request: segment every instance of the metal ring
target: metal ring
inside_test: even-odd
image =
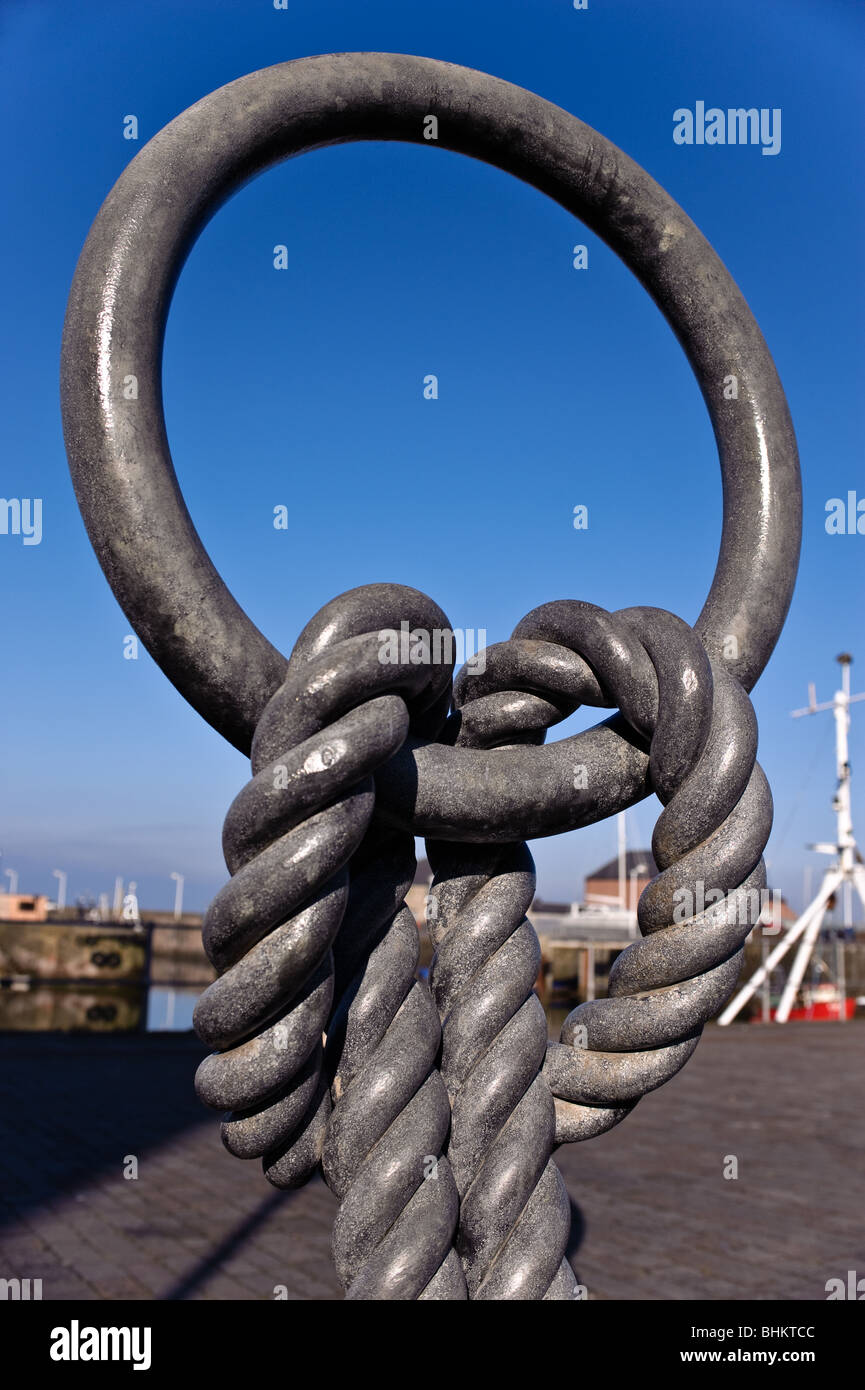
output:
[[[623,259],[665,314],[688,356],[711,416],[719,449],[724,489],[723,531],[717,571],[696,627],[709,654],[750,690],[767,661],[786,617],[796,573],[801,532],[801,490],[795,439],[783,391],[764,340],[738,288],[703,236],[673,200],[632,160],[576,117],[523,89],[482,73],[435,60],[398,54],[354,53],[305,58],[263,69],[222,87],[178,116],[149,142],[118,179],[93,224],[75,272],[64,329],[61,376],[64,435],[76,494],[94,548],[115,595],[152,656],[186,699],[235,746],[248,752],[258,717],[283,678],[286,662],[233,599],[201,543],[180,493],[169,451],[161,400],[162,342],[171,295],[184,260],[209,217],[244,183],[275,162],[311,149],[358,139],[429,143],[485,161],[527,182],[579,217]],[[125,400],[122,383],[130,373],[138,378],[137,400]],[[438,117],[438,141],[424,140],[425,117]],[[736,399],[725,399],[724,380],[737,377]]]

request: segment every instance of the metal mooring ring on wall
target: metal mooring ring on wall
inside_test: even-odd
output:
[[[210,560],[188,514],[173,468],[161,407],[162,340],[172,293],[185,259],[208,219],[243,183],[282,159],[328,145],[357,140],[397,140],[443,147],[484,161],[529,182],[582,220],[616,252],[655,300],[683,345],[709,410],[718,444],[724,491],[723,531],[716,574],[696,627],[708,653],[750,690],[769,658],[785,619],[795,581],[801,532],[801,488],[795,439],[783,391],[762,335],[733,279],[695,225],[649,175],[610,142],[566,111],[512,84],[461,66],[402,54],[350,53],[303,58],[254,72],[213,92],[177,117],[146,145],[118,179],[93,224],[75,272],[64,329],[61,378],[64,434],[75,491],[95,551],[119,602],[152,656],[190,704],[239,749],[248,753],[258,717],[284,677],[286,661],[237,604]],[[586,823],[586,816],[547,826],[536,814],[536,790],[574,764],[573,739],[546,747],[483,752],[441,747],[404,750],[381,794],[406,819],[406,788],[417,783],[413,758],[425,759],[426,805],[410,818],[415,830],[455,838],[514,839]],[[580,762],[602,761],[613,789],[588,818],[598,819],[646,795],[646,756],[614,719],[580,735]],[[490,757],[509,788],[508,817],[490,822],[490,789],[473,794],[459,773]],[[466,828],[453,830],[438,791],[458,775]],[[131,371],[138,377],[138,400],[123,399],[122,380]],[[438,117],[438,141],[424,140],[425,117]],[[736,399],[725,399],[724,379],[738,378]]]

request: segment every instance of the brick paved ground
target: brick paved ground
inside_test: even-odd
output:
[[[825,1299],[825,1281],[854,1269],[865,1275],[865,1020],[842,1024],[737,1025],[724,1030],[710,1025],[686,1068],[664,1088],[646,1097],[620,1126],[595,1140],[559,1151],[558,1162],[586,1223],[584,1238],[572,1261],[591,1296],[615,1299]],[[738,1158],[738,1180],[723,1178],[726,1155]]]
[[[123,1040],[45,1035],[0,1036],[0,1277],[42,1278],[44,1299],[270,1299],[281,1284],[291,1299],[332,1299],[341,1296],[329,1260],[330,1229],[337,1202],[320,1181],[292,1194],[278,1194],[265,1183],[257,1163],[239,1163],[222,1150],[214,1121],[194,1100],[191,1076],[203,1049],[190,1035],[157,1035]],[[642,1102],[623,1125],[596,1140],[559,1152],[559,1162],[578,1210],[571,1259],[590,1297],[602,1299],[823,1299],[826,1279],[865,1269],[863,1150],[865,1115],[862,1086],[865,1023],[711,1028],[681,1076]],[[138,1156],[138,1180],[123,1179],[126,1156]],[[727,1155],[738,1159],[738,1180],[723,1177]]]

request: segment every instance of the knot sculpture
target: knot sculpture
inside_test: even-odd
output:
[[[187,701],[252,761],[252,776],[227,813],[222,844],[231,877],[205,914],[204,945],[218,975],[195,1008],[197,1034],[213,1048],[195,1078],[201,1100],[223,1111],[222,1140],[238,1158],[258,1158],[273,1185],[296,1188],[319,1169],[340,1200],[332,1250],[348,1299],[568,1299],[577,1289],[566,1257],[570,1206],[552,1151],[609,1130],[689,1060],[704,1026],[734,990],[745,938],[757,919],[772,810],[748,694],[771,654],[790,604],[801,534],[801,493],[795,441],[782,389],[759,328],[723,265],[688,217],[637,164],[576,118],[524,90],[472,70],[401,54],[337,54],[281,64],[229,83],[175,119],[136,156],[110,193],[87,238],[71,288],[62,353],[62,418],[72,477],[89,536],[117,598],[147,648]],[[541,605],[452,682],[452,666],[411,653],[380,659],[386,631],[450,632],[447,616],[427,596],[398,584],[368,584],[331,601],[306,625],[287,662],[237,605],[207,556],[177,487],[161,406],[162,342],[170,298],[185,257],[208,217],[245,181],[277,160],[341,140],[394,139],[423,143],[428,115],[438,117],[438,145],[492,163],[537,187],[587,223],[623,258],[666,315],[693,366],[716,432],[724,487],[723,538],[714,583],[694,627],[656,607],[606,611],[575,599]],[[541,952],[526,915],[536,887],[527,840],[591,824],[653,793],[664,804],[652,842],[659,873],[639,899],[640,938],[615,960],[606,997],[579,1006],[551,1045],[534,987]],[[417,977],[418,931],[403,899],[414,875],[413,835],[426,835],[433,880],[428,921],[435,951],[429,986]],[[546,745],[546,731],[582,704],[618,711],[590,730]],[[680,917],[677,900],[710,884],[712,906]],[[139,378],[135,401],[121,389],[129,370]]]

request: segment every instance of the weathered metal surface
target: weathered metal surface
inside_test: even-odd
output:
[[[252,757],[253,777],[228,812],[223,843],[232,878],[208,910],[203,936],[219,976],[195,1011],[198,1034],[215,1048],[196,1076],[202,1100],[230,1111],[222,1135],[233,1153],[259,1157],[277,1187],[302,1184],[319,1164],[341,1204],[333,1241],[338,1273],[349,1298],[569,1299],[575,1282],[566,1259],[569,1209],[552,1148],[606,1131],[688,1060],[705,1022],[731,993],[754,916],[751,892],[766,883],[761,857],[771,823],[771,796],[756,759],[756,725],[747,695],[778,640],[796,577],[802,503],[795,443],[783,393],[757,325],[721,262],[680,208],[629,158],[572,116],[523,90],[471,70],[406,55],[346,54],[299,60],[252,74],[208,96],[159,132],[119,178],[90,232],[73,282],[63,340],[63,421],[74,485],[91,539],[119,602],[162,669],[211,724]],[[439,145],[485,160],[531,183],[583,219],[625,260],[668,318],[693,366],[716,431],[724,486],[724,525],[716,577],[695,628],[656,608],[605,611],[570,599],[541,606],[486,655],[486,671],[461,673],[450,718],[450,668],[381,659],[382,629],[448,630],[448,619],[427,596],[397,585],[369,585],[335,599],[310,622],[286,662],[236,604],[205,553],[181,497],[168,449],[160,395],[162,340],[172,290],[186,255],[209,216],[246,180],[275,161],[321,145],[359,139],[422,140],[426,115],[439,117]],[[580,1006],[548,1049],[542,1011],[532,991],[539,946],[525,915],[535,887],[526,840],[591,823],[653,792],[664,804],[652,845],[660,871],[639,900],[643,936],[615,961],[608,997]],[[433,992],[416,979],[418,933],[402,901],[413,875],[412,833],[431,836]],[[594,729],[544,748],[545,730],[583,703],[620,711]],[[679,921],[676,902],[711,886],[724,901]],[[122,395],[126,374],[138,376],[137,400]],[[725,399],[724,378],[738,377],[737,398]]]
[[[291,655],[284,682],[268,704],[256,730],[252,753],[253,779],[237,797],[226,818],[223,841],[231,879],[206,913],[203,932],[208,956],[221,973],[196,1006],[195,1025],[200,1038],[218,1049],[200,1065],[195,1084],[204,1103],[233,1112],[223,1123],[223,1142],[238,1157],[262,1157],[267,1178],[280,1188],[304,1183],[321,1161],[329,1186],[342,1200],[333,1240],[337,1271],[351,1298],[464,1298],[466,1284],[452,1245],[459,1204],[444,1147],[450,1116],[447,1094],[436,1066],[441,1026],[427,988],[416,979],[419,933],[403,901],[415,871],[412,836],[370,829],[375,797],[371,774],[400,747],[410,728],[433,735],[443,723],[450,691],[452,666],[381,662],[378,632],[407,621],[428,631],[449,626],[443,611],[417,591],[395,585],[372,585],[333,601],[308,624]],[[322,1034],[327,1031],[328,1076],[322,1077]],[[427,1164],[434,1163],[436,1182],[423,1181]]]
[[[162,343],[170,299],[183,262],[208,219],[244,182],[281,159],[329,144],[365,139],[399,140],[454,150],[492,164],[532,184],[587,223],[631,268],[669,320],[692,364],[714,425],[724,481],[724,521],[718,570],[696,627],[713,659],[723,661],[749,690],[768,659],[789,605],[798,553],[801,506],[796,448],[786,402],[765,342],[736,285],[711,247],[680,207],[628,156],[574,116],[537,96],[483,73],[421,57],[376,53],[324,55],[269,67],[220,88],[178,116],[136,155],[108,195],[85,243],[72,286],[64,334],[62,380],[64,431],[73,480],[92,542],[117,597],[151,654],[191,704],[243,751],[248,751],[258,719],[283,677],[286,662],[237,605],[207,556],[180,494],[166,437],[161,400]],[[138,377],[138,400],[124,400],[121,382],[130,371]],[[426,114],[439,116],[439,141],[423,140]],[[722,382],[731,373],[738,377],[738,399],[724,400]],[[725,637],[736,637],[738,656],[724,656]],[[531,781],[545,787],[546,764],[541,762]]]
[[[564,1023],[561,1043],[547,1047],[544,1014],[532,990],[541,957],[536,936],[525,916],[534,894],[534,869],[526,846],[472,846],[427,841],[433,879],[429,928],[437,948],[432,987],[443,1018],[442,1072],[451,1095],[453,1114],[449,1149],[462,1201],[457,1241],[472,1298],[572,1297],[562,1260],[570,1225],[568,1204],[550,1156],[555,1144],[591,1138],[621,1121],[642,1095],[667,1081],[691,1056],[703,1025],[729,996],[739,975],[742,943],[755,923],[760,903],[734,890],[765,885],[761,856],[771,825],[771,802],[756,756],[756,726],[749,700],[733,677],[709,660],[696,634],[669,613],[640,607],[611,615],[585,602],[560,602],[535,610],[516,627],[513,641],[491,650],[480,678],[464,668],[454,689],[457,707],[443,736],[491,744],[519,736],[517,708],[532,736],[582,703],[615,703],[628,714],[634,737],[645,741],[649,783],[665,805],[652,842],[660,873],[640,898],[640,926],[649,936],[627,948],[613,964],[608,998],[581,1005]],[[677,921],[674,893],[689,892],[696,903],[700,880],[723,893],[722,905]],[[571,803],[580,803],[585,770],[572,763]],[[575,655],[590,661],[596,688],[589,690],[584,669],[569,664]],[[521,1236],[527,1224],[537,1234],[527,1247]]]

